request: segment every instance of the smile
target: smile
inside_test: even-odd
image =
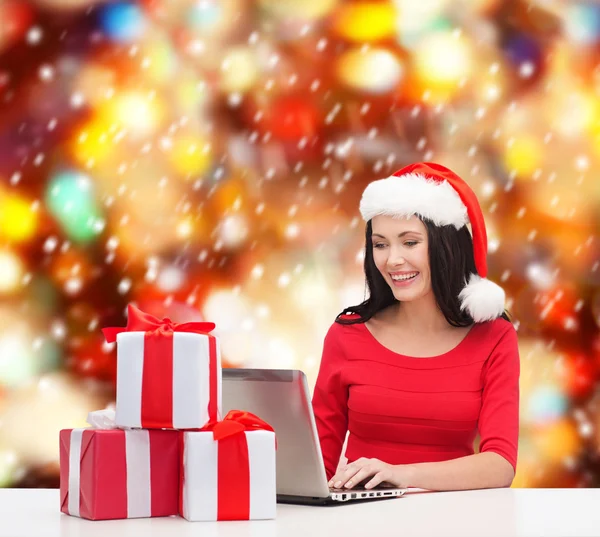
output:
[[[411,273],[397,274],[390,274],[392,281],[392,286],[398,288],[398,287],[403,288],[407,287],[412,285],[419,275],[419,272],[409,272]]]
[[[419,273],[420,272],[411,272],[413,273],[399,274],[390,274],[392,280],[397,281],[404,281],[412,279],[416,277]]]

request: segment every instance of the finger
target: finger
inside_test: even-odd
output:
[[[361,484],[365,480],[377,472],[377,470],[371,467],[367,466],[360,470],[350,479],[343,485],[347,488],[353,488],[353,487]]]
[[[344,483],[345,483],[345,479],[343,475],[344,474],[335,474],[337,475],[333,476],[331,480],[329,481],[328,486],[334,488],[340,488],[343,482]]]
[[[345,482],[345,472],[346,471],[342,470],[336,473],[331,479],[328,483],[328,487],[338,488],[342,485],[341,484]]]
[[[346,467],[346,469],[340,472],[332,479],[334,488],[340,488],[344,486],[349,480],[354,480],[354,476],[361,470],[361,466],[358,461]]]
[[[370,481],[365,485],[365,489],[370,489],[380,484],[384,481],[386,480],[386,475],[384,471],[379,471],[381,472],[376,473]]]
[[[348,473],[348,469],[347,471],[348,466],[340,467],[331,479],[328,484],[330,487],[339,488],[339,487],[343,481],[344,483],[347,478],[346,476]]]

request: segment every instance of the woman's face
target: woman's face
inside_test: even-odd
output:
[[[400,301],[413,301],[426,295],[432,290],[431,285],[428,249],[428,240],[426,227],[416,215],[406,219],[400,219],[389,216],[380,215],[372,218],[372,231],[373,257],[376,266],[392,290],[396,299]]]

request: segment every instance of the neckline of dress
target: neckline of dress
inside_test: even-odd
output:
[[[365,323],[358,323],[362,325],[368,336],[372,340],[380,347],[387,352],[399,357],[406,358],[413,360],[435,360],[444,358],[457,352],[468,340],[474,331],[478,323],[474,323],[469,330],[466,335],[462,338],[460,342],[451,349],[441,354],[430,356],[412,356],[396,352],[380,342],[370,330]]]

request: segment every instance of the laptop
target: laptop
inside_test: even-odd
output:
[[[224,415],[231,410],[237,409],[252,412],[275,428],[278,443],[276,467],[277,502],[312,505],[338,505],[350,502],[387,499],[402,496],[407,490],[380,486],[369,490],[357,487],[338,490],[329,488],[326,475],[305,373],[297,370],[253,369],[222,369],[222,398]]]

